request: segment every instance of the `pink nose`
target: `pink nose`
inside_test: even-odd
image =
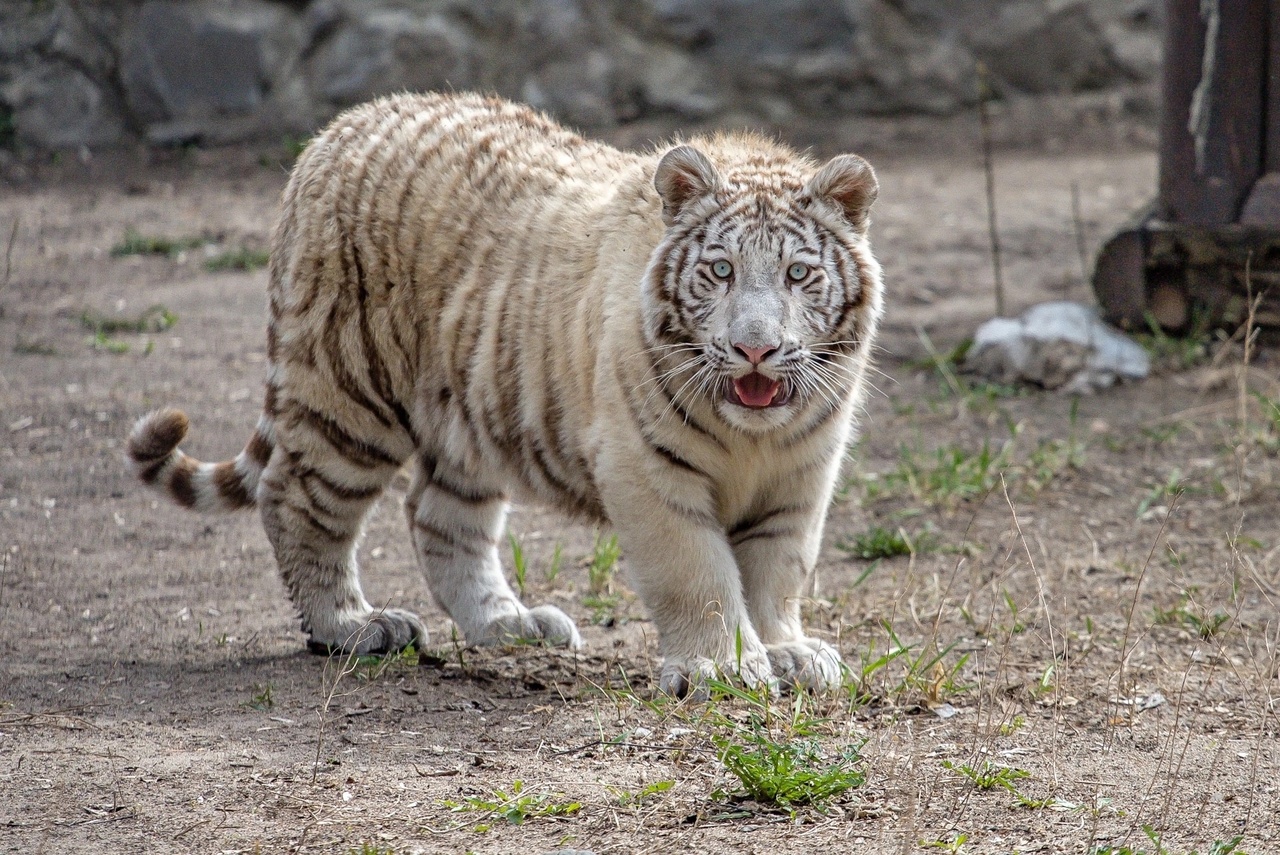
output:
[[[749,347],[742,344],[734,344],[734,348],[745,356],[752,365],[758,365],[778,348],[774,347]]]

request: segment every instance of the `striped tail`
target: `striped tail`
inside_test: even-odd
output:
[[[234,459],[215,463],[205,463],[192,458],[178,448],[189,428],[189,419],[180,410],[166,409],[152,412],[139,420],[131,431],[127,443],[127,456],[132,469],[143,482],[164,493],[181,506],[202,511],[233,511],[254,506],[260,478],[274,448],[270,419],[264,413],[248,444]]]

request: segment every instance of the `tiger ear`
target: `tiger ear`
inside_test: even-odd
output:
[[[670,150],[661,158],[654,175],[654,184],[663,204],[663,219],[668,226],[673,225],[688,205],[714,192],[720,185],[719,175],[712,163],[699,150],[687,145],[681,145]]]
[[[870,164],[860,157],[850,154],[842,154],[831,159],[810,179],[805,188],[805,194],[816,200],[825,200],[838,207],[852,226],[859,232],[865,232],[869,224],[868,213],[878,194],[878,181]]]

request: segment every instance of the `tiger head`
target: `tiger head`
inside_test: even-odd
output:
[[[867,242],[868,214],[879,187],[870,164],[855,155],[838,155],[819,169],[770,142],[749,138],[717,138],[706,143],[722,167],[693,145],[679,145],[663,155],[653,175],[667,229],[648,266],[643,301],[646,343],[658,358],[669,395],[676,405],[687,407],[698,395],[709,400],[717,415],[728,424],[755,434],[774,429],[815,408],[837,409],[859,383],[881,308],[880,270]]]

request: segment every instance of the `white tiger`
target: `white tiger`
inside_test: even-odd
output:
[[[375,101],[342,114],[306,148],[291,175],[274,235],[270,272],[269,369],[263,415],[245,449],[231,461],[201,464],[178,449],[188,421],[174,409],[144,416],[129,438],[129,456],[140,477],[184,505],[204,509],[258,506],[283,578],[314,649],[381,653],[427,641],[423,621],[405,610],[371,608],[359,585],[355,550],[365,516],[400,466],[412,458],[416,475],[404,508],[433,595],[471,643],[533,638],[578,647],[580,634],[561,609],[523,606],[503,576],[498,549],[512,492],[615,527],[634,581],[660,633],[662,690],[681,696],[712,674],[821,688],[843,679],[838,651],[803,632],[799,612],[817,561],[826,508],[861,405],[882,299],[881,272],[867,241],[868,212],[879,187],[870,165],[850,154],[821,165],[757,135],[720,134],[637,155],[585,140],[523,106],[472,95],[404,95]]]

